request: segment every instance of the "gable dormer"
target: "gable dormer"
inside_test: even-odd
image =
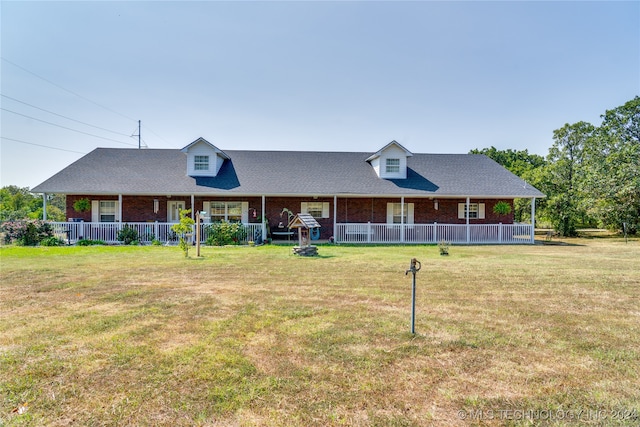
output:
[[[207,141],[203,138],[199,138],[185,147],[181,151],[187,155],[187,176],[199,176],[216,177],[224,161],[231,158],[229,156],[212,144]]]
[[[374,154],[366,159],[374,169],[378,177],[385,179],[407,179],[407,158],[414,155],[400,144],[394,140]]]

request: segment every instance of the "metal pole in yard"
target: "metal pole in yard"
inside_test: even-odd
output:
[[[421,268],[421,263],[415,258],[411,259],[410,267],[405,273],[406,276],[410,271],[412,274],[412,301],[411,322],[411,333],[415,335],[415,311],[416,289],[416,274]]]

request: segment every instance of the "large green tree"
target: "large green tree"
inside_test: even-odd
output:
[[[42,198],[31,193],[28,187],[20,187],[13,185],[0,188],[0,221],[9,221],[25,219],[42,219],[43,215],[43,203]],[[48,200],[47,209],[47,215],[49,220],[58,221],[65,221],[65,197],[61,195],[54,195]]]
[[[540,171],[546,164],[545,158],[539,155],[529,153],[528,150],[514,150],[510,149],[504,150],[500,150],[492,146],[490,148],[476,149],[470,151],[470,154],[482,154],[487,156],[495,161],[516,175],[520,177],[538,189],[541,181],[541,176]],[[514,202],[514,220],[518,222],[530,220],[530,216],[531,208],[529,199],[516,199]]]
[[[562,236],[573,236],[577,234],[578,225],[584,223],[588,216],[584,201],[583,184],[585,177],[585,148],[591,144],[596,128],[588,122],[579,122],[574,124],[566,124],[561,128],[554,131],[553,136],[554,142],[547,157],[547,164],[543,170],[542,189],[548,196],[546,211],[546,216],[553,226]]]
[[[602,123],[585,152],[585,167],[587,172],[584,182],[585,193],[589,211],[598,219],[601,225],[609,229],[620,230],[624,228],[630,233],[635,234],[640,228],[640,96],[635,98],[621,106],[605,112]]]

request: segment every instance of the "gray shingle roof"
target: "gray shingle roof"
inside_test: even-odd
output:
[[[217,177],[187,177],[187,157],[181,150],[97,148],[31,190],[40,193],[156,195],[200,194],[217,195],[306,195],[403,196],[453,197],[458,196],[483,197],[545,197],[542,193],[484,155],[458,154],[415,154],[407,159],[408,175],[406,180],[380,179],[366,160],[372,153],[353,152],[245,151],[224,150],[230,159],[225,161]]]

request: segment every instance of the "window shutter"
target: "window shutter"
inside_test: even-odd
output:
[[[307,214],[308,212],[308,206],[307,202],[301,202],[301,208],[300,212],[304,214]]]
[[[241,208],[242,210],[241,219],[242,223],[244,223],[245,224],[249,222],[248,217],[248,202],[244,201],[246,202],[242,202]]]
[[[478,219],[485,219],[485,204],[483,203],[479,203],[478,206]]]
[[[92,216],[92,222],[99,222],[100,219],[99,214],[99,201],[97,200],[92,200],[91,204],[92,206],[91,214]]]
[[[209,219],[209,223],[210,222],[211,214],[211,202],[207,201],[204,201],[203,204],[203,211],[206,212],[205,217]],[[206,220],[203,220],[203,222],[206,222]]]
[[[115,216],[115,222],[120,222],[121,219],[120,216],[119,202],[117,201],[116,200],[114,204],[115,208],[115,213],[114,218]]]
[[[330,217],[329,202],[323,202],[322,214],[322,218],[328,218]]]
[[[458,219],[465,219],[465,203],[459,203],[458,206]]]
[[[414,224],[414,203],[408,203],[408,206],[407,211],[408,209],[407,216],[407,224]]]

